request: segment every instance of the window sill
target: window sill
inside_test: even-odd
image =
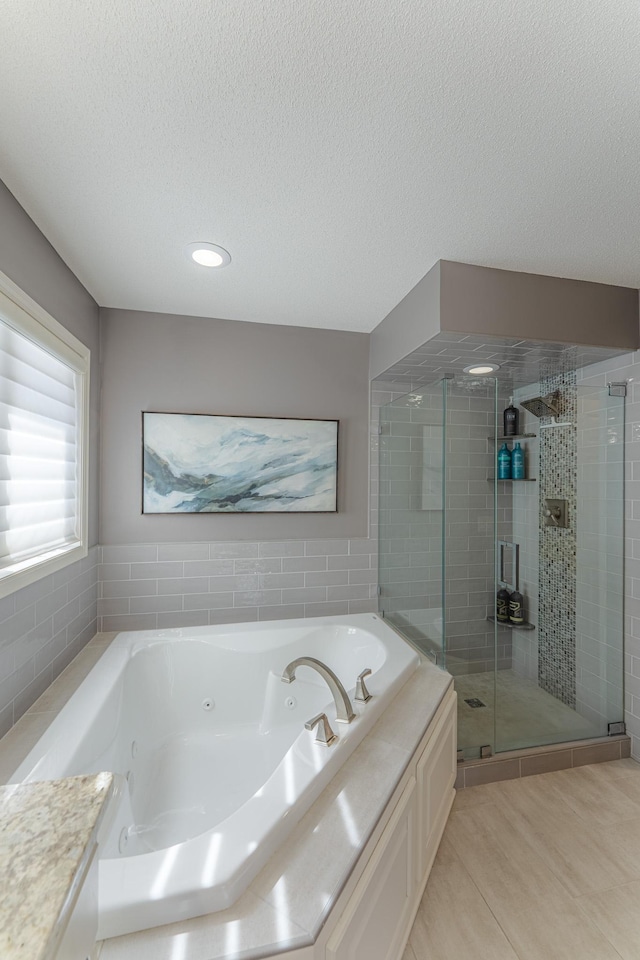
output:
[[[52,551],[45,556],[32,558],[9,566],[0,571],[0,599],[5,597],[27,586],[84,558],[88,555],[87,545],[76,542]]]

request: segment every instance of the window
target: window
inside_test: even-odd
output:
[[[89,350],[60,324],[23,293],[7,278],[0,274],[0,596],[4,596],[29,583],[87,555],[87,458]]]

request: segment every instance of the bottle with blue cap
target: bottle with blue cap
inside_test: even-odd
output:
[[[511,474],[513,480],[521,480],[525,479],[525,473],[524,452],[519,443],[517,441],[511,455]]]
[[[507,480],[512,478],[512,454],[505,442],[500,449],[497,456],[497,474],[498,480]]]

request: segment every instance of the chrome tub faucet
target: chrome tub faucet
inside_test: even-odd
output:
[[[300,657],[290,662],[284,670],[281,678],[283,682],[290,683],[295,680],[297,667],[307,666],[312,668],[325,680],[332,694],[336,708],[336,718],[337,722],[350,723],[356,717],[346,690],[339,679],[333,671],[319,660],[309,657]]]

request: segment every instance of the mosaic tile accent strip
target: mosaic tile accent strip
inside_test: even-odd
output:
[[[556,394],[559,410],[559,423],[568,422],[569,426],[552,426],[540,430],[540,465],[539,601],[539,644],[538,677],[540,687],[572,708],[576,705],[576,526],[577,500],[577,394],[575,370],[542,378],[540,382],[541,395]],[[544,498],[565,499],[568,503],[568,528],[561,529],[544,525]],[[540,427],[553,423],[552,418],[541,418]]]

